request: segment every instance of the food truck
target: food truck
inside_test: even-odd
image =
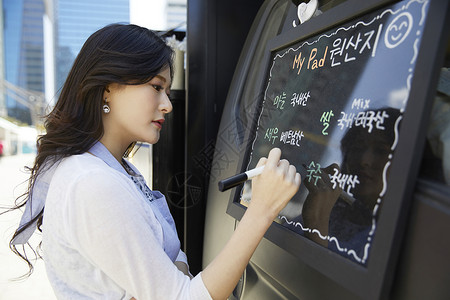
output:
[[[192,273],[198,272],[216,256],[231,236],[251,199],[251,179],[229,189],[219,189],[219,183],[228,178],[254,168],[257,161],[274,147],[280,147],[283,157],[293,163],[302,176],[302,184],[298,192],[275,220],[258,247],[230,298],[246,300],[301,299],[448,299],[450,294],[450,239],[447,232],[450,227],[450,92],[449,0],[229,0],[189,0],[188,5],[185,86],[170,92],[174,109],[168,116],[159,142],[152,147],[152,186],[165,194],[176,222],[183,250],[187,253]]]
[[[259,158],[266,155],[272,147],[280,147],[284,157],[296,166],[302,177],[302,187],[273,223],[252,258],[244,274],[230,299],[448,299],[450,292],[450,240],[447,231],[450,226],[450,161],[449,20],[449,3],[445,0],[290,1],[282,0],[267,0],[260,6],[245,41],[228,90],[214,145],[214,154],[210,168],[205,210],[203,264],[207,265],[226,243],[251,200],[251,180],[225,191],[219,191],[218,184],[223,179],[254,168]],[[332,210],[318,215],[311,212],[319,201],[333,203]]]

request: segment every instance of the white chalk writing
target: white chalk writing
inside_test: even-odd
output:
[[[352,109],[361,109],[368,110],[369,108],[370,103],[370,99],[359,98],[355,98],[352,103]]]
[[[281,132],[280,139],[280,141],[284,143],[285,144],[293,145],[298,147],[300,146],[299,142],[301,141],[304,136],[303,131],[298,130],[296,131],[292,130],[288,130],[288,131]]]
[[[374,57],[376,52],[376,48],[378,44],[379,38],[380,33],[383,26],[380,24],[377,30],[371,30],[362,34],[360,32],[354,35],[349,38],[338,38],[333,41],[333,49],[330,50],[331,67],[339,66],[342,62],[345,63],[350,62],[356,60],[358,54],[360,55],[367,50],[372,50],[372,57]],[[357,50],[360,45],[359,51]]]
[[[332,184],[333,182],[333,189],[337,189],[336,188],[338,185],[341,189],[346,190],[347,194],[353,197],[353,195],[351,191],[352,188],[355,188],[356,184],[359,184],[360,182],[358,179],[357,175],[353,175],[340,173],[338,169],[334,167],[334,174],[330,176],[330,180]]]
[[[367,128],[369,133],[371,133],[374,127],[379,130],[384,130],[385,128],[383,125],[385,118],[390,118],[386,111],[380,111],[376,112],[368,110],[370,111],[360,112],[356,116],[352,113],[341,112],[342,117],[338,121],[338,125],[341,130],[345,128],[350,128],[353,126]]]
[[[307,102],[310,96],[310,91],[306,91],[308,92],[293,93],[291,100],[291,104],[294,108],[296,105],[301,106],[306,106],[307,104]]]

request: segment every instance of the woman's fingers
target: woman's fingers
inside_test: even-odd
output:
[[[281,157],[281,150],[278,148],[273,148],[269,153],[268,158],[261,158],[258,163],[257,167],[265,165],[265,170],[268,169],[266,172],[270,170],[274,170],[277,174],[281,175],[281,179],[299,185],[300,174],[297,174],[296,167],[290,164],[288,160],[284,159],[280,159]]]
[[[269,153],[268,158],[262,157],[258,162],[257,167],[264,166],[268,169],[276,170],[276,172],[292,182],[297,182],[296,174],[296,170],[295,166],[291,165],[286,159],[281,159],[281,150],[278,148],[273,148]]]
[[[269,153],[267,159],[260,159],[257,166],[265,166],[262,174],[254,179],[252,194],[257,196],[257,198],[262,197],[266,198],[277,207],[283,207],[297,191],[301,181],[301,176],[297,171],[295,166],[291,165],[286,159],[281,159],[281,150],[278,148],[273,148]]]
[[[278,174],[279,174],[284,177],[288,174],[288,172],[290,165],[288,161],[284,159],[283,159],[279,161],[276,169]]]
[[[281,150],[278,148],[273,148],[269,153],[266,163],[266,167],[264,168],[275,169],[276,169],[279,163],[281,156]]]
[[[267,158],[266,157],[262,157],[262,159],[261,157],[256,166],[256,167],[260,167],[265,165],[267,161]]]
[[[301,183],[301,175],[297,172],[295,175],[295,181],[294,181],[297,187],[299,187]]]
[[[291,181],[295,183],[296,183],[296,177],[297,171],[295,166],[293,165],[289,165],[289,167],[288,171],[287,176],[289,179]]]
[[[340,168],[339,165],[336,163],[332,163],[334,164],[331,164],[325,168],[322,169],[327,173],[330,174],[334,173],[334,169],[337,169],[339,172]]]

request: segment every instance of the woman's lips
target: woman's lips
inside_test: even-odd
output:
[[[362,172],[358,172],[358,177],[364,181],[373,181],[375,177],[375,175],[371,173],[373,172],[364,171],[360,171]]]
[[[161,119],[151,122],[156,125],[154,126],[156,126],[161,129],[162,127],[163,122],[164,124],[164,119]]]

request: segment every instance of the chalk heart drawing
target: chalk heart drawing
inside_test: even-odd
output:
[[[388,48],[394,48],[401,44],[408,36],[412,28],[413,23],[413,19],[410,13],[405,12],[400,14],[393,19],[389,25],[385,34],[385,43]]]
[[[318,8],[318,0],[311,0],[307,3],[303,2],[298,5],[297,10],[297,16],[301,24],[305,22],[311,18],[314,14]],[[297,27],[296,21],[295,19],[293,22],[293,27]]]

